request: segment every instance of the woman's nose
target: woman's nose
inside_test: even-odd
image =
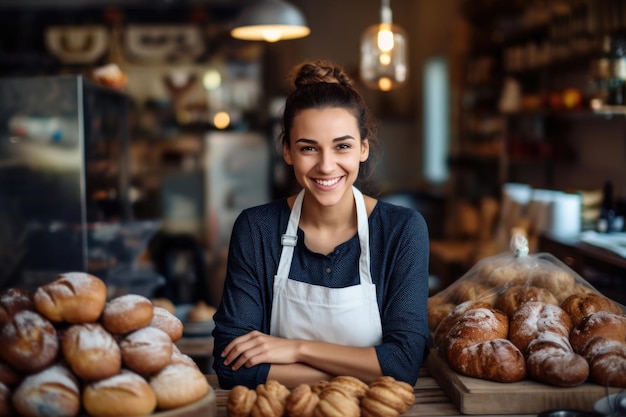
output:
[[[318,170],[321,172],[330,172],[334,168],[335,164],[334,156],[333,156],[332,152],[320,152],[319,157],[318,166]]]

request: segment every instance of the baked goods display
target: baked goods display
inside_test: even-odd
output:
[[[320,381],[312,385],[301,384],[290,390],[276,380],[269,380],[253,389],[241,385],[233,387],[229,392],[226,407],[228,417],[331,417],[335,416],[350,417],[394,417],[406,412],[415,401],[413,386],[389,376],[382,376],[368,384],[353,376],[338,376],[329,381]]]
[[[453,370],[461,374],[498,382],[512,382],[528,379],[554,386],[570,387],[589,382],[605,386],[626,387],[626,331],[619,330],[626,320],[626,308],[600,293],[582,277],[553,256],[546,253],[528,254],[527,243],[523,237],[513,236],[510,253],[504,253],[482,259],[452,285],[430,297],[428,301],[429,326],[432,345]],[[613,330],[601,332],[600,328]]]
[[[186,318],[188,322],[204,322],[213,320],[213,316],[216,312],[216,308],[205,303],[204,301],[200,300],[190,309],[188,313]]]
[[[18,415],[23,417],[68,416],[112,417],[129,415],[142,416],[189,406],[207,397],[211,390],[208,381],[191,357],[181,353],[174,343],[182,334],[182,322],[163,308],[155,307],[149,299],[139,295],[127,294],[106,300],[107,286],[98,278],[87,273],[71,272],[56,276],[50,283],[40,286],[32,293],[17,289],[4,290],[0,296],[0,347],[0,415]]]

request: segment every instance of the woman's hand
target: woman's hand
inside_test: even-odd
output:
[[[298,362],[297,349],[300,341],[282,338],[268,335],[258,331],[251,331],[251,332],[233,339],[225,348],[221,355],[224,359],[224,364],[228,366],[232,363],[232,369],[237,370],[243,366],[250,367],[263,363],[280,364],[290,364]]]

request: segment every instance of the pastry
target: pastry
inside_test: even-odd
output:
[[[210,387],[206,378],[196,366],[191,366],[184,364],[170,364],[149,378],[149,383],[156,396],[158,408],[164,410],[174,409],[180,407],[196,402],[209,393]]]
[[[0,328],[0,358],[17,370],[29,373],[37,372],[49,366],[55,361],[59,348],[59,344],[56,330],[52,323],[36,312],[28,310],[24,310],[15,314],[10,322]]]
[[[147,298],[143,296],[134,294],[129,294],[118,296],[107,303],[102,314],[101,322],[106,330],[115,335],[123,335],[149,325],[151,323],[154,313],[154,309],[151,301]]]
[[[330,380],[330,384],[342,388],[359,400],[363,397],[369,386],[366,383],[355,377],[346,375],[344,376],[337,376]]]
[[[83,405],[88,414],[92,417],[107,417],[140,416],[151,414],[156,408],[157,403],[155,394],[146,380],[134,372],[127,370],[122,370],[120,373],[109,378],[88,384],[84,389],[82,395]]]
[[[119,341],[122,360],[125,367],[143,376],[148,376],[159,371],[171,363],[173,350],[174,345],[169,335],[156,327],[147,326],[137,330],[127,335]]]
[[[520,350],[526,356],[528,376],[532,379],[552,385],[567,387],[576,386],[585,382],[589,374],[589,367],[585,359],[574,351],[569,342],[569,335],[573,325],[567,313],[557,305],[540,302],[526,302],[513,315],[510,322],[509,338]]]
[[[621,314],[622,312],[621,308],[609,299],[601,295],[592,293],[579,293],[571,295],[562,301],[561,308],[567,312],[572,320],[573,324],[576,325],[584,318],[589,315],[601,311],[605,311],[617,314]]]
[[[59,416],[70,417],[77,416],[81,408],[79,387],[76,378],[66,367],[56,364],[38,373],[29,375],[16,389],[13,394],[13,405],[16,411],[23,417],[40,417]]]
[[[153,317],[151,321],[150,326],[157,328],[168,334],[173,342],[177,341],[182,337],[184,329],[183,324],[174,314],[163,308],[154,306],[153,311]]]
[[[227,414],[228,417],[249,417],[253,406],[256,401],[257,395],[255,390],[252,390],[245,386],[241,385],[237,385],[232,388],[229,393],[226,406]]]
[[[371,382],[360,404],[362,417],[368,417],[395,416],[406,412],[415,401],[413,387],[407,383],[399,381],[392,377],[388,376],[383,376]]]
[[[276,380],[268,380],[263,384],[259,384],[256,389],[257,398],[252,408],[251,413],[252,417],[282,417],[285,411],[286,400],[290,393],[290,390]]]
[[[79,377],[86,380],[99,380],[111,377],[119,373],[122,365],[121,352],[118,344],[111,334],[106,331],[100,324],[94,323],[88,323],[86,324],[74,325],[68,328],[64,333],[62,339],[62,351],[64,359],[69,365],[73,372]]]
[[[212,306],[208,305],[203,301],[198,301],[189,311],[187,315],[187,321],[192,322],[202,322],[209,321],[213,320],[213,316],[216,312],[216,308]]]
[[[33,295],[33,300],[37,311],[54,323],[66,322],[76,324],[95,322],[99,319],[106,302],[106,286],[102,280],[88,273],[76,272],[69,272],[57,276],[54,281],[39,287]]]
[[[333,417],[337,416],[348,417],[360,417],[360,411],[359,404],[351,394],[339,387],[330,385],[323,390],[319,395],[320,398],[317,406],[314,411],[314,417]]]
[[[156,307],[162,308],[166,310],[171,314],[175,314],[176,310],[176,308],[174,304],[170,299],[163,297],[159,297],[151,299],[153,306]]]
[[[443,337],[439,348],[450,367],[459,373],[477,378],[501,382],[516,382],[526,378],[526,365],[524,356],[516,346],[507,339],[508,333],[508,319],[505,314],[492,308],[478,308],[468,310],[459,317],[451,328]]]
[[[300,384],[294,388],[286,399],[285,408],[286,412],[289,417],[312,417],[319,401],[319,395],[313,392],[310,385],[306,384]]]

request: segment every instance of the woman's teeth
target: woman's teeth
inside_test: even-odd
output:
[[[341,178],[334,178],[336,179],[328,180],[316,180],[317,183],[324,186],[331,186],[337,183],[340,179]]]

